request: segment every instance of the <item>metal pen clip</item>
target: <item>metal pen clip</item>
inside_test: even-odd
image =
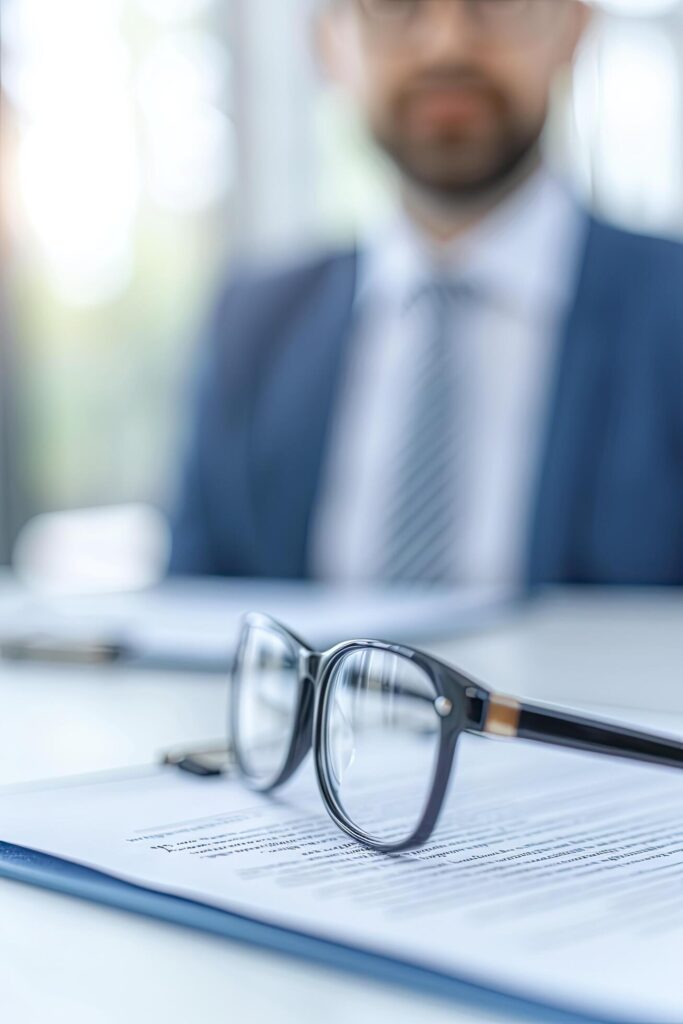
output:
[[[176,748],[162,754],[160,759],[162,764],[176,767],[181,770],[199,777],[214,777],[230,774],[235,765],[235,756],[232,748],[217,742],[198,749]]]

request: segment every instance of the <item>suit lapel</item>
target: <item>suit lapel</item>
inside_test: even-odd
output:
[[[547,426],[545,451],[539,475],[535,511],[532,519],[529,545],[528,582],[532,585],[560,580],[581,582],[585,546],[589,541],[594,492],[599,471],[601,425],[604,421],[610,392],[609,381],[610,352],[619,336],[617,311],[620,307],[609,229],[591,219],[574,305],[565,325]]]
[[[255,428],[252,443],[253,489],[259,556],[272,574],[296,578],[308,575],[307,546],[310,521],[318,490],[336,392],[341,374],[343,356],[350,331],[354,299],[357,261],[355,253],[348,253],[326,262],[311,272],[288,309],[288,323],[273,325],[277,341],[271,348],[263,385],[260,389],[254,419]]]

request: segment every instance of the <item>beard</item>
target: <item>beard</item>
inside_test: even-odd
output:
[[[539,152],[540,132],[525,138],[512,139],[489,160],[483,161],[464,158],[462,148],[459,144],[416,152],[412,147],[400,144],[394,140],[376,139],[404,178],[419,190],[446,204],[467,205],[499,191],[522,175],[522,171],[532,164]]]
[[[483,199],[514,181],[537,157],[545,121],[545,110],[533,118],[520,116],[503,92],[476,73],[450,70],[430,74],[396,97],[391,105],[371,121],[371,130],[376,142],[394,164],[407,182],[442,203],[467,204]],[[434,116],[428,105],[435,92],[447,97],[450,89],[457,96],[462,92],[474,105],[465,117]]]

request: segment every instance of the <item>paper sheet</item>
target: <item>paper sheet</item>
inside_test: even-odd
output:
[[[433,840],[424,848],[394,858],[372,853],[340,833],[322,807],[309,762],[277,799],[257,795],[230,779],[198,780],[167,768],[130,778],[98,778],[64,787],[0,794],[0,839],[63,857],[155,889],[173,892],[285,926],[389,954],[554,1005],[631,1021],[683,1021],[683,773],[570,753],[531,744],[463,737],[448,804]]]

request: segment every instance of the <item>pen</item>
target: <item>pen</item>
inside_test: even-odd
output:
[[[60,639],[46,635],[35,635],[26,637],[6,638],[0,641],[0,655],[6,659],[16,661],[93,665],[108,664],[126,659],[133,653],[124,643],[111,641],[68,639]]]
[[[181,644],[177,646],[156,644],[146,647],[115,639],[73,637],[64,639],[47,634],[32,635],[0,638],[0,657],[17,662],[30,662],[57,665],[95,666],[122,665],[132,668],[162,670],[166,671],[225,675],[230,669],[232,658],[232,646],[227,642],[223,651],[208,643],[205,650],[200,649],[184,650]]]

